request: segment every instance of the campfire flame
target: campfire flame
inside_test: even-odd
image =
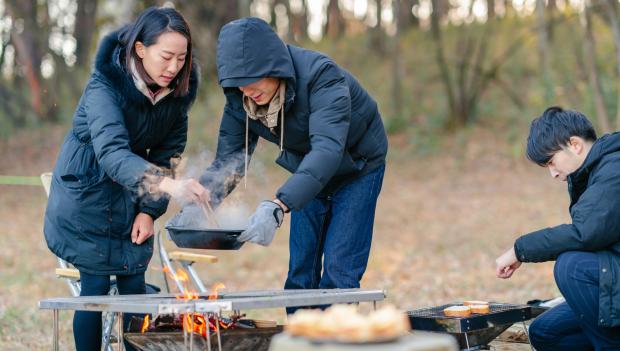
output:
[[[223,283],[219,282],[215,284],[214,284],[211,289],[211,293],[208,298],[210,300],[216,300],[218,297],[218,291],[226,287],[225,286]]]
[[[183,314],[182,321],[183,330],[190,333],[196,333],[205,337],[207,332],[217,330],[219,324],[219,328],[228,329],[234,325],[239,317],[234,317],[228,323],[220,319],[216,319],[214,315],[206,317],[198,313]],[[170,278],[182,283],[185,293],[176,295],[175,298],[182,300],[196,300],[200,298],[199,293],[188,289],[187,284],[189,280],[189,275],[183,269],[177,269],[176,272],[170,270],[165,266],[163,270]],[[213,285],[210,290],[209,300],[214,300],[218,298],[218,291],[226,287],[223,283],[219,282]],[[144,321],[141,330],[143,334],[150,329],[151,323],[149,315],[145,315]]]
[[[217,330],[217,321],[215,317],[211,316],[206,319],[203,315],[196,313],[191,313],[183,316],[183,323],[184,331],[196,333],[205,337],[207,332],[213,330]],[[208,298],[209,300],[213,300],[217,299],[219,290],[225,288],[225,284],[218,282],[211,287],[211,292]],[[177,298],[188,300],[194,300],[199,298],[198,292],[190,291],[186,289],[187,293],[182,296],[177,296]],[[230,327],[233,323],[223,323],[220,319],[219,323],[220,327],[226,329]]]
[[[145,333],[148,329],[149,325],[149,320],[150,318],[148,314],[146,315],[145,315],[143,324],[141,328],[141,333]]]

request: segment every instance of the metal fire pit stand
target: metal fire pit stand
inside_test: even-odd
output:
[[[124,349],[123,327],[122,322],[123,313],[148,314],[183,314],[187,313],[214,314],[217,318],[224,311],[236,311],[258,309],[293,307],[303,307],[321,305],[347,303],[372,302],[376,308],[376,302],[385,300],[385,291],[381,290],[351,289],[330,289],[316,290],[278,290],[252,291],[233,293],[223,293],[217,300],[208,300],[208,294],[200,294],[197,300],[181,300],[170,294],[121,295],[113,296],[84,296],[46,299],[39,302],[39,309],[53,309],[53,351],[59,351],[58,310],[74,310],[102,312],[111,312],[117,314],[118,326],[119,351]],[[186,349],[193,350],[193,333],[190,333],[189,348],[186,343]]]

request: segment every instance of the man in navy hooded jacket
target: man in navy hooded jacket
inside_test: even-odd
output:
[[[265,21],[252,17],[231,21],[220,30],[217,51],[217,67],[219,80],[226,97],[215,160],[199,180],[209,191],[214,206],[231,192],[246,172],[249,160],[260,136],[278,145],[281,151],[276,163],[293,173],[271,200],[262,202],[250,219],[248,228],[238,239],[266,246],[270,244],[286,213],[291,211],[290,256],[289,271],[285,289],[357,288],[366,268],[371,244],[376,202],[382,185],[387,149],[387,138],[376,103],[350,73],[341,68],[328,57],[320,53],[285,44]]]

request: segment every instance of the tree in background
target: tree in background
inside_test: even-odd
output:
[[[396,26],[401,29],[401,32],[406,31],[414,27],[419,26],[419,19],[414,15],[412,10],[414,6],[419,5],[419,0],[399,0],[393,5],[397,12],[397,16],[394,17],[397,18],[397,22]]]
[[[91,55],[96,37],[97,29],[96,21],[98,2],[97,0],[77,0],[77,9],[75,25],[76,55],[76,65],[79,67],[88,67],[91,60]]]
[[[339,4],[338,0],[328,0],[325,28],[324,32],[329,38],[333,39],[337,39],[341,37],[344,32],[346,28],[344,19]]]
[[[546,104],[550,104],[554,99],[553,85],[551,80],[549,50],[549,28],[547,24],[546,5],[544,0],[536,0],[537,33],[538,35],[538,45],[541,76],[542,77],[541,81],[544,91],[544,100]]]
[[[41,66],[47,47],[47,36],[48,18],[45,4],[39,6],[36,0],[13,0],[6,2],[8,14],[13,20],[14,25],[10,32],[10,42],[15,50],[18,72],[24,77],[27,84],[30,96],[30,104],[29,108],[39,119],[51,121],[56,120],[54,105],[49,96],[50,91],[42,76]],[[18,125],[24,125],[26,116],[19,114],[12,117]],[[43,30],[31,30],[39,27]]]
[[[496,13],[495,11],[496,7],[495,0],[487,0],[487,18],[490,20],[492,20],[496,18]]]
[[[618,14],[617,3],[615,0],[601,0],[606,11],[607,17],[611,26],[614,40],[615,47],[616,67],[615,72],[616,92],[617,96],[616,107],[616,118],[615,129],[620,131],[620,26],[618,18]]]
[[[448,112],[442,117],[447,128],[460,128],[475,121],[486,92],[492,86],[505,95],[517,110],[523,110],[527,96],[515,85],[515,80],[527,88],[530,73],[543,104],[555,103],[568,90],[576,100],[591,96],[599,127],[605,131],[620,127],[620,27],[617,0],[588,0],[585,9],[566,1],[546,0],[525,1],[515,0],[234,0],[227,1],[134,0],[0,0],[0,125],[26,126],[42,122],[55,122],[72,111],[90,69],[95,47],[102,33],[130,20],[148,6],[175,6],[191,24],[204,81],[215,78],[215,51],[219,30],[228,21],[248,15],[259,16],[271,22],[285,41],[307,46],[310,39],[323,41],[318,46],[332,54],[351,50],[349,43],[367,43],[367,52],[347,57],[346,63],[363,66],[366,55],[376,58],[382,75],[391,79],[381,87],[390,93],[382,102],[389,106],[386,118],[400,118],[399,125],[407,128],[412,114],[420,113],[419,107],[407,98],[412,85],[422,86],[425,93],[431,88],[416,75],[408,76],[420,69],[427,70],[441,92],[431,108]],[[556,25],[563,21],[570,21],[571,16],[581,18],[580,34],[567,42],[555,42]],[[538,41],[533,51],[538,58],[529,62],[514,62],[520,49],[529,39]],[[567,50],[575,62],[559,71],[555,64],[566,61]],[[565,80],[566,71],[585,81]],[[615,50],[613,71],[606,57],[612,57],[611,47]],[[425,64],[423,68],[411,66],[412,58]],[[615,88],[616,95],[611,99],[604,93]],[[514,35],[515,28],[525,32],[524,36]],[[610,118],[614,106],[615,124]],[[580,27],[576,22],[565,26]],[[571,45],[580,48],[577,54]],[[613,72],[613,82],[608,76]]]
[[[596,61],[596,51],[597,53],[596,43],[592,27],[591,0],[585,0],[585,6],[580,18],[583,28],[583,53],[586,65],[588,77],[591,87],[595,106],[598,125],[603,133],[609,132],[611,129],[609,121],[609,115],[606,109],[603,89],[599,70]]]

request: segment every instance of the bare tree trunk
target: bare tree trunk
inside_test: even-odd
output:
[[[371,29],[370,37],[370,48],[381,56],[384,56],[386,52],[385,41],[385,33],[381,25],[382,9],[382,5],[381,0],[375,0],[376,8],[376,14],[377,22],[374,28]]]
[[[240,9],[238,7],[239,1],[183,1],[176,4],[177,8],[185,17],[189,23],[199,23],[204,25],[192,27],[192,36],[197,48],[201,50],[195,50],[196,54],[202,65],[203,71],[203,75],[207,80],[211,77],[216,77],[215,53],[219,32],[222,26],[238,17]]]
[[[80,68],[87,68],[90,62],[90,54],[97,27],[95,22],[96,18],[98,0],[78,0],[74,34],[76,41],[76,65]]]
[[[594,96],[594,101],[597,114],[597,120],[601,129],[605,133],[610,131],[609,118],[604,99],[604,94],[600,79],[600,75],[596,63],[596,45],[592,29],[590,7],[590,1],[586,0],[584,10],[581,16],[581,21],[584,28],[584,39],[583,43],[584,55],[588,72],[589,79]]]
[[[487,0],[487,17],[490,21],[491,20],[495,19],[496,15],[495,8],[495,0]]]
[[[545,10],[545,0],[537,0],[536,4],[537,22],[538,44],[538,48],[540,59],[540,70],[542,77],[542,84],[544,91],[544,99],[546,104],[553,102],[554,95],[550,72],[550,61],[548,47],[548,37]]]
[[[433,8],[431,15],[431,33],[435,49],[436,60],[439,67],[441,77],[448,101],[449,113],[449,123],[453,122],[457,114],[454,93],[452,87],[452,82],[448,65],[445,56],[442,35],[440,25],[440,18],[441,14],[435,10],[439,8],[438,2],[443,0],[431,0]]]
[[[396,32],[393,38],[392,63],[392,92],[395,116],[400,119],[403,118],[402,89],[402,79],[403,75],[402,62],[400,48],[400,33],[402,29],[400,21],[401,17],[399,11],[401,8],[400,2],[404,0],[393,0],[392,7],[394,12],[394,16],[396,28]]]
[[[418,18],[414,15],[412,10],[414,5],[418,4],[419,0],[399,0],[398,19],[398,24],[403,31],[415,26],[417,27],[419,24]]]
[[[296,42],[300,42],[305,41],[308,37],[308,10],[307,1],[305,0],[301,2],[302,6],[299,12],[291,12],[291,19],[290,30],[292,33],[293,40]]]
[[[338,0],[329,0],[327,11],[327,19],[324,32],[328,37],[333,39],[337,39],[341,37],[345,30],[345,25],[343,16],[339,6]]]
[[[2,43],[1,47],[0,58],[0,71],[1,71],[4,65],[6,54],[6,50],[8,46],[10,43],[10,37],[9,39]]]
[[[613,5],[614,0],[602,0],[605,7],[612,30],[615,45],[616,53],[616,78],[615,80],[616,84],[617,102],[616,111],[616,125],[615,129],[620,131],[620,28],[616,6]]]
[[[291,12],[290,5],[289,1],[285,0],[274,0],[271,12],[272,14],[271,19],[273,28],[277,28],[277,25],[276,16],[277,18],[276,9],[277,6],[283,6],[285,10],[288,21],[288,26],[286,34],[286,41],[291,43],[294,39],[292,28],[293,20],[293,16]]]
[[[556,0],[548,0],[547,6],[545,11],[547,20],[547,32],[548,42],[551,43],[554,41],[555,26],[556,20],[556,14],[558,10]]]
[[[451,8],[451,5],[449,0],[437,0],[435,1],[431,1],[433,9],[432,10],[433,13],[436,13],[437,18],[439,23],[446,18]]]
[[[16,52],[16,58],[29,86],[31,107],[38,117],[42,119],[53,119],[54,116],[49,114],[46,108],[44,100],[45,89],[40,70],[42,58],[44,53],[42,46],[47,43],[36,35],[45,31],[35,30],[40,27],[36,20],[38,15],[37,0],[15,0],[6,2],[8,12],[14,21],[20,19],[24,21],[23,30],[17,32],[14,28],[11,32],[11,40]]]
[[[251,0],[238,0],[238,17],[241,18],[250,16]]]

